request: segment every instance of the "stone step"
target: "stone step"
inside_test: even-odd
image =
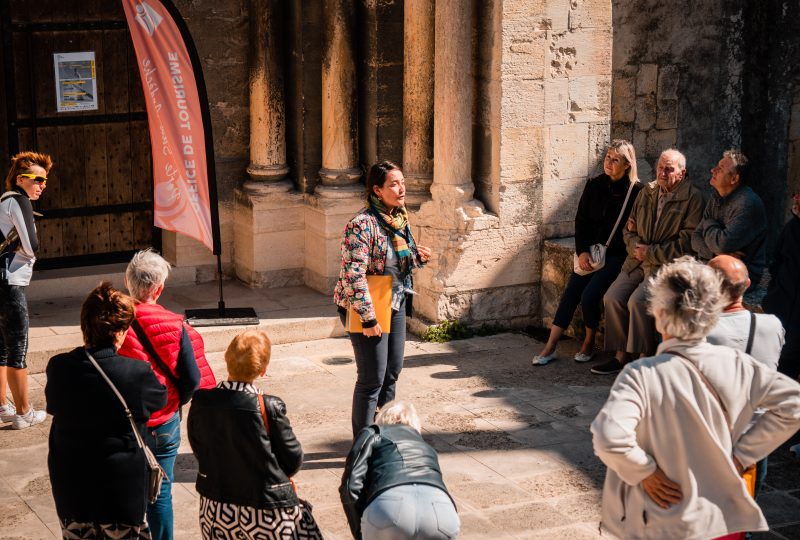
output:
[[[344,332],[330,296],[319,293],[305,287],[296,287],[265,289],[251,289],[238,282],[227,281],[223,284],[226,307],[253,307],[260,318],[258,327],[266,331],[274,344],[282,344],[344,336]],[[79,316],[84,292],[88,293],[98,282],[89,285],[82,283],[81,297],[76,295],[80,289],[74,288],[72,296],[29,300],[30,325],[27,361],[31,373],[43,372],[50,357],[82,345]],[[215,283],[178,286],[172,286],[170,279],[159,303],[174,312],[182,313],[187,309],[217,308],[219,286]],[[237,325],[198,328],[198,332],[203,336],[207,353],[224,351],[233,337],[249,327]]]

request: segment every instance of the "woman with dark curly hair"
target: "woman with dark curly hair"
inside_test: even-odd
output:
[[[0,241],[7,245],[0,251],[0,423],[12,422],[12,429],[23,429],[45,421],[46,412],[35,410],[29,400],[26,361],[29,319],[25,290],[31,280],[35,256],[39,246],[31,202],[39,199],[45,188],[52,161],[49,155],[32,152],[23,152],[14,156],[5,183],[5,191],[0,198]],[[6,384],[11,388],[13,403],[7,401]]]
[[[351,423],[354,437],[365,427],[373,423],[376,409],[394,399],[396,383],[403,365],[406,328],[405,317],[411,306],[409,296],[413,294],[411,276],[412,270],[426,264],[432,255],[429,248],[416,244],[412,234],[405,205],[405,180],[400,167],[388,160],[371,166],[366,183],[366,205],[346,226],[341,249],[342,258],[340,275],[334,291],[334,301],[338,306],[341,319],[344,325],[348,308],[353,308],[361,322],[363,333],[349,333],[357,366],[357,379],[354,392]],[[388,275],[392,277],[391,314],[391,332],[387,334],[378,322],[373,302],[367,284],[367,275]]]
[[[52,357],[48,363],[46,391],[47,410],[53,417],[49,441],[48,466],[53,495],[64,538],[151,538],[145,519],[147,505],[146,460],[122,404],[99,370],[105,374],[122,396],[140,433],[144,436],[146,424],[152,413],[164,407],[167,401],[167,393],[156,377],[149,363],[116,355],[134,318],[134,300],[104,282],[88,295],[81,309],[81,326],[85,346]]]

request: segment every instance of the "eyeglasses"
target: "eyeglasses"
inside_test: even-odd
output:
[[[48,178],[29,173],[22,173],[18,175],[26,178],[31,179],[35,182],[35,183],[40,184],[44,187],[46,187],[47,179]]]

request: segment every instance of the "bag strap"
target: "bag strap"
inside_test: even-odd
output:
[[[265,426],[268,438],[270,434],[269,424],[267,414],[265,400],[265,396],[262,394],[258,394],[257,398],[263,422]]]
[[[134,319],[131,326],[143,347],[153,360],[158,367],[176,388],[179,388],[179,381],[159,355],[154,347],[137,319]]]
[[[610,243],[623,216],[634,185],[634,182],[631,181],[624,201],[620,212],[613,228],[605,245],[607,248]]]
[[[750,326],[748,340],[745,352],[749,355],[751,354],[756,328],[756,315],[751,310],[750,315]]]
[[[683,360],[685,364],[689,366],[700,378],[704,385],[714,398],[719,406],[722,412],[732,439],[733,441],[733,427],[730,416],[725,406],[716,390],[707,378],[698,367],[685,356],[673,350],[668,350],[663,352],[663,353],[675,355]]]
[[[141,435],[134,421],[131,413],[123,397],[111,380],[105,373],[91,354],[85,348],[84,351],[89,360],[103,378],[119,400],[123,407],[127,418],[129,421],[139,447],[144,451],[145,445]]]

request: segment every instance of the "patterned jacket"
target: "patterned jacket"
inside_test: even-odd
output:
[[[345,310],[352,306],[359,315],[363,324],[377,320],[367,286],[366,275],[384,275],[386,260],[390,239],[378,222],[377,218],[365,207],[349,221],[345,229],[341,249],[341,265],[339,277],[334,290],[334,303]],[[416,245],[412,238],[408,244],[415,259],[419,265],[423,264],[419,257]],[[411,287],[409,275],[407,287]]]

